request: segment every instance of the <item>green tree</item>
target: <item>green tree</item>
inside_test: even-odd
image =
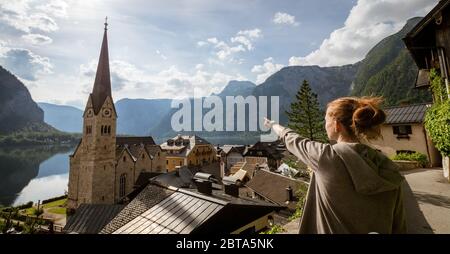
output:
[[[288,127],[292,129],[302,136],[311,140],[326,142],[326,133],[324,127],[324,112],[320,109],[319,104],[317,97],[317,94],[313,93],[309,85],[308,81],[304,80],[299,90],[296,95],[296,99],[291,105],[291,112],[285,111],[289,119]]]

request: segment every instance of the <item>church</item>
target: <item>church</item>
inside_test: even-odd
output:
[[[132,137],[116,136],[117,114],[112,97],[109,63],[107,35],[107,23],[105,22],[104,33],[96,75],[92,92],[89,96],[83,115],[83,129],[82,138],[70,158],[70,165],[67,209],[72,212],[78,208],[80,204],[114,204],[124,201],[126,195],[132,192],[136,186],[135,183],[141,174],[150,173],[166,173],[166,155],[160,146],[156,144],[151,136],[145,137]]]

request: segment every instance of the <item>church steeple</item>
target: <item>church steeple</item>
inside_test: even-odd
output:
[[[107,35],[107,17],[104,24],[105,25],[103,38],[99,60],[97,68],[96,76],[92,93],[91,94],[94,113],[97,115],[108,95],[112,98],[111,91],[110,73],[109,64],[108,48]]]

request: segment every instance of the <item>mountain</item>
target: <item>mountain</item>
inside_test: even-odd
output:
[[[123,99],[116,102],[115,105],[118,116],[117,127],[118,129],[117,134],[138,135],[148,135],[149,131],[158,123],[160,119],[170,111],[171,99]],[[58,129],[65,132],[80,133],[82,132],[83,117],[83,111],[77,108],[71,106],[59,105],[47,103],[38,103],[38,104],[44,112],[44,121]]]
[[[344,66],[336,67],[302,66],[292,66],[284,68],[269,77],[266,81],[259,85],[254,87],[252,82],[239,82],[233,81],[228,84],[219,95],[222,98],[223,108],[226,109],[226,103],[225,96],[236,96],[241,95],[245,97],[251,95],[256,97],[259,103],[259,96],[267,96],[267,111],[270,112],[270,96],[279,96],[280,108],[280,121],[283,125],[287,123],[287,117],[284,110],[289,109],[292,101],[304,78],[309,81],[313,91],[318,94],[322,107],[327,102],[335,98],[348,95],[351,84],[358,68],[358,64]],[[218,140],[214,143],[228,143],[229,139],[234,141],[231,143],[239,143],[239,139],[250,140],[254,140],[260,133],[259,131],[247,132],[238,131],[228,132],[210,132],[205,131],[194,133],[210,140]],[[150,133],[156,137],[170,137],[176,135],[171,126],[171,116],[180,109],[172,109],[167,115],[162,118],[160,123],[153,128]],[[247,108],[245,120],[246,127],[248,131],[249,113]],[[211,109],[203,109],[203,115]],[[236,126],[237,118],[235,113],[234,121]],[[182,132],[185,134],[193,134],[193,132]],[[191,108],[191,117],[195,113]],[[228,121],[224,114],[224,122]],[[192,98],[191,105],[193,105]]]
[[[280,104],[280,123],[287,123],[287,118],[285,111],[290,109],[290,106],[304,79],[308,81],[313,92],[317,94],[321,107],[325,107],[328,102],[338,97],[347,96],[350,91],[351,84],[359,67],[359,63],[356,64],[334,67],[304,66],[293,66],[285,67],[272,75],[264,82],[255,88],[253,95],[257,97],[260,96],[279,96]]]
[[[115,105],[118,116],[117,124],[118,134],[139,135],[148,135],[151,129],[155,127],[159,122],[171,109],[171,99],[123,99],[116,102]]]
[[[211,95],[216,95],[222,98],[224,98],[227,96],[235,96],[240,95],[246,97],[246,96],[251,95],[256,86],[257,85],[252,82],[248,81],[241,81],[231,80],[233,81],[229,81],[229,82],[225,87],[219,94],[214,94],[214,93]]]
[[[405,26],[398,32],[384,39],[369,51],[364,60],[362,61],[355,78],[351,95],[359,96],[368,95],[380,95],[384,97],[386,106],[397,105],[403,103],[413,103],[428,102],[432,100],[430,92],[426,90],[413,89],[414,84],[417,74],[417,67],[401,39],[422,19],[418,17],[408,20]]]
[[[51,103],[38,103],[39,107],[44,111],[44,121],[59,130],[67,132],[76,133],[82,133],[82,119],[83,111],[77,108],[70,106],[50,104]]]
[[[7,134],[23,130],[32,131],[43,131],[45,132],[55,130],[50,126],[44,123],[44,112],[33,100],[28,90],[22,82],[15,76],[4,68],[0,66],[0,134]]]

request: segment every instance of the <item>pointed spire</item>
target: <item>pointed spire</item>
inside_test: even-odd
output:
[[[97,68],[96,76],[92,93],[91,92],[93,107],[96,115],[99,111],[108,95],[112,98],[111,91],[110,73],[109,64],[108,48],[107,35],[107,18],[106,16],[104,25],[105,25],[103,38],[99,60]]]

